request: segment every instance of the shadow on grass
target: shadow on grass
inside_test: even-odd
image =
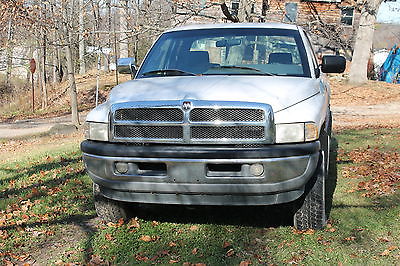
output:
[[[20,219],[23,216],[18,215],[8,219],[7,224],[0,226],[0,230],[4,230],[8,231],[10,235],[17,234],[28,229],[25,234],[29,235],[32,229],[39,228],[45,226],[47,230],[53,230],[50,226],[65,225],[66,230],[74,230],[78,227],[81,234],[85,236],[81,239],[67,239],[69,248],[76,248],[74,241],[84,241],[84,257],[86,261],[90,261],[92,253],[92,243],[91,239],[94,233],[97,229],[93,220],[96,216],[93,211],[94,207],[91,198],[91,186],[85,184],[87,177],[79,165],[83,159],[75,153],[71,154],[67,154],[60,158],[49,161],[46,157],[42,158],[40,162],[29,165],[29,163],[7,167],[1,167],[0,171],[6,174],[5,178],[0,179],[0,186],[4,187],[0,194],[0,198],[3,202],[0,205],[0,210],[9,213],[19,212],[23,201],[29,200],[33,206],[24,215],[30,219],[24,221]],[[40,240],[44,246],[52,246],[67,237],[57,230],[54,238],[42,237]],[[15,181],[17,187],[8,188],[11,181]],[[50,254],[48,250],[38,250],[46,254]],[[43,257],[43,255],[37,254],[35,255]],[[24,182],[28,185],[23,186]],[[36,176],[31,179],[34,174]]]

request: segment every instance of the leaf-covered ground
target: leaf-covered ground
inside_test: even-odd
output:
[[[77,139],[60,138],[43,141],[52,145],[41,149],[41,140],[5,142],[1,143],[0,170],[0,264],[92,264],[96,265],[119,264],[233,265],[282,264],[373,264],[386,265],[398,263],[400,257],[400,161],[398,152],[400,148],[400,129],[368,129],[337,132],[333,145],[331,169],[327,191],[328,197],[334,191],[329,223],[322,231],[295,231],[280,208],[242,207],[208,207],[184,208],[177,206],[147,206],[136,209],[136,216],[126,223],[106,224],[100,222],[96,217],[91,197],[91,182],[84,171]]]

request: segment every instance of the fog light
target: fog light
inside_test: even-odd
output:
[[[115,162],[115,167],[118,172],[122,174],[126,174],[128,171],[128,163],[121,162],[117,162],[116,164]]]
[[[261,176],[264,172],[264,166],[261,164],[254,164],[250,165],[250,173],[255,176]]]

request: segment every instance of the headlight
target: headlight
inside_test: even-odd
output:
[[[109,140],[108,135],[109,128],[108,127],[108,123],[102,123],[90,122],[86,122],[85,125],[85,135],[86,139],[102,141],[107,141]]]
[[[276,124],[276,143],[290,143],[297,142],[312,141],[317,139],[319,134],[317,125],[311,121],[306,123],[281,124]]]

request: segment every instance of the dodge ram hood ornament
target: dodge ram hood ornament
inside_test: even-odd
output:
[[[184,101],[182,104],[182,109],[185,111],[189,110],[190,108],[191,110],[192,103],[189,101]]]

